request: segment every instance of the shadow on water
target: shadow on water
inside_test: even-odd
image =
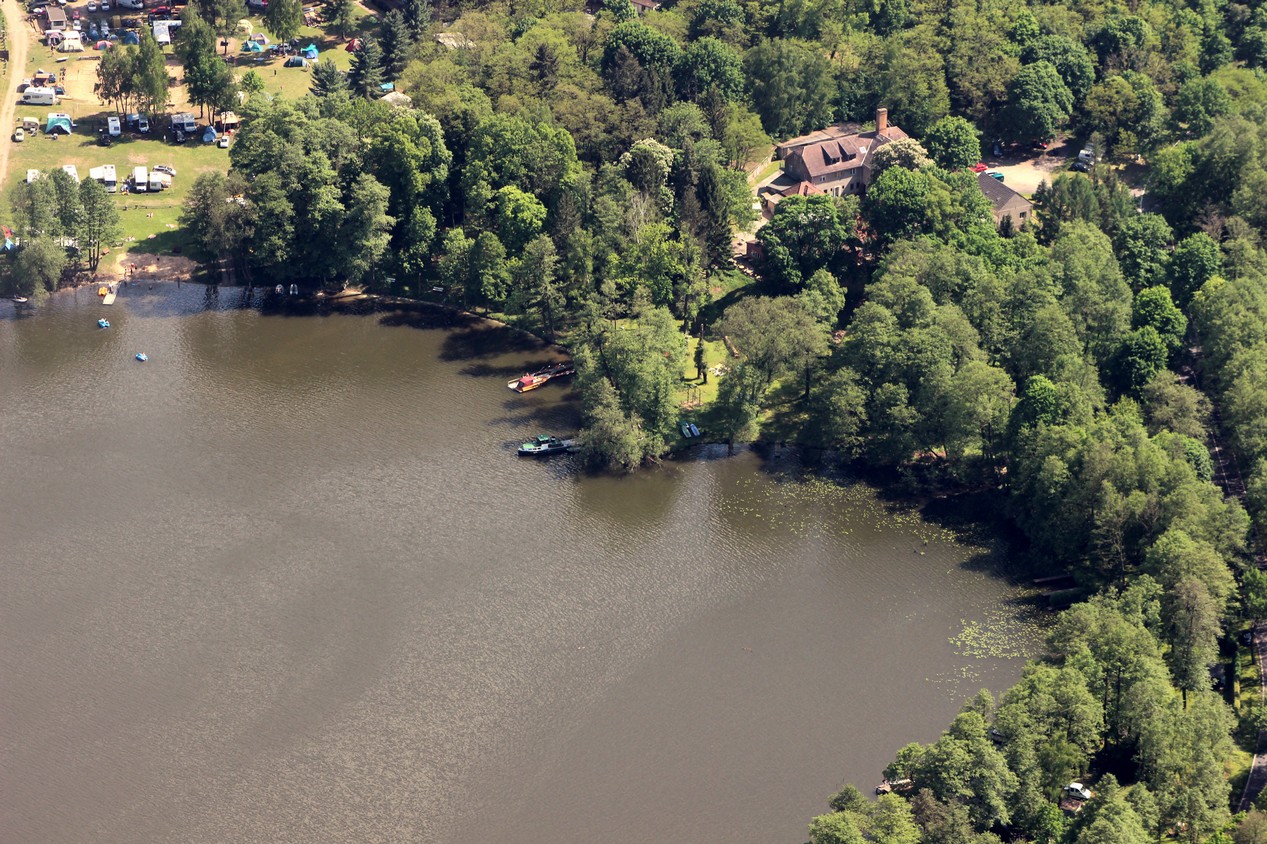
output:
[[[1025,537],[1007,513],[1007,493],[1000,488],[977,488],[949,493],[913,491],[910,477],[892,470],[864,469],[794,446],[762,443],[748,446],[761,458],[761,469],[775,481],[800,481],[815,478],[842,486],[864,483],[876,491],[877,497],[891,514],[918,513],[921,519],[951,534],[957,543],[979,549],[960,564],[963,569],[983,573],[1014,586],[1029,586],[1035,573],[1025,554]],[[1013,601],[1018,607],[1034,605],[1034,598],[1022,597]],[[719,447],[721,456],[726,456],[725,445]]]
[[[542,432],[558,435],[562,432],[573,432],[581,425],[578,410],[574,403],[563,401],[557,403],[545,404],[530,402],[521,398],[514,398],[503,403],[506,413],[501,416],[489,419],[486,424],[490,426],[499,426],[507,424],[522,426],[532,425],[542,429]]]

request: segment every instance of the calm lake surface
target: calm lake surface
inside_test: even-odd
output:
[[[1006,585],[984,573],[983,554],[860,487],[797,479],[790,461],[712,450],[631,478],[584,477],[567,459],[518,460],[513,446],[538,431],[574,431],[576,407],[564,385],[516,397],[504,383],[549,356],[507,332],[474,326],[420,327],[413,316],[270,316],[242,306],[242,290],[126,289],[110,309],[85,289],[20,320],[0,302],[0,840],[16,842],[512,842],[519,844],[800,844],[808,820],[843,781],[870,791],[901,744],[934,738],[978,687],[1005,688],[1021,670],[1016,642],[1030,640]]]

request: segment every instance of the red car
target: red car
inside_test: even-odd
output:
[[[989,167],[980,161],[972,166],[972,171],[976,173],[980,173],[986,171]]]

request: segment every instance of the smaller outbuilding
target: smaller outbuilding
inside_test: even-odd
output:
[[[1019,228],[1030,221],[1033,209],[1032,202],[986,171],[977,173],[977,179],[982,192],[991,203],[996,225],[1002,225],[1004,218],[1010,218],[1013,227]]]

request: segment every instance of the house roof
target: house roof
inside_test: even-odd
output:
[[[60,22],[64,24],[68,21],[65,11],[58,7],[50,6],[46,7],[47,19],[49,23]]]
[[[858,124],[846,123],[837,124],[800,136],[788,139],[778,144],[778,149],[786,151],[811,144],[839,138],[858,133],[861,128]]]
[[[657,10],[660,8],[661,4],[658,0],[631,0],[633,5],[644,9]]]
[[[977,174],[977,179],[983,194],[988,198],[996,210],[1000,209],[1018,197],[1028,205],[1030,200],[1025,199],[1022,195],[1002,182],[982,172]]]
[[[901,129],[891,126],[882,131],[855,132],[804,145],[789,153],[788,158],[799,160],[810,178],[847,171],[868,164],[870,157],[876,149],[888,142],[909,137]]]

